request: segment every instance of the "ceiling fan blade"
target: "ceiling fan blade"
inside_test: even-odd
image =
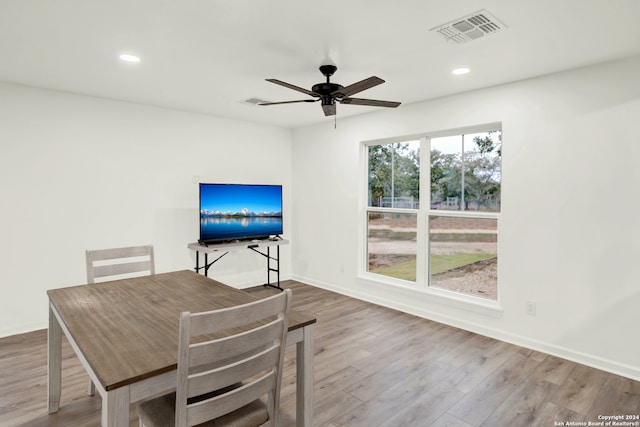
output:
[[[275,79],[266,79],[266,81],[280,85],[312,96],[320,96],[315,93],[306,89]]]
[[[323,104],[322,106],[325,116],[331,116],[336,115],[336,105],[334,104],[325,105]]]
[[[399,102],[387,101],[367,99],[355,98],[345,98],[339,101],[341,104],[347,104],[369,106],[386,107],[395,108],[402,104]]]
[[[341,89],[335,91],[330,95],[341,95],[345,97],[355,94],[378,85],[384,83],[385,81],[375,76],[373,76],[363,80],[347,86]]]
[[[294,103],[311,102],[311,103],[319,101],[321,99],[308,99],[306,100],[296,100],[292,101],[272,102],[268,102],[260,103],[257,105],[264,106],[270,105],[287,104]]]

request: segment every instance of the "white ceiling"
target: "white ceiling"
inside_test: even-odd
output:
[[[345,86],[376,74],[387,83],[359,93],[357,97],[399,101],[405,104],[640,54],[640,0],[327,0],[323,1],[293,0],[1,0],[0,5],[0,81],[2,81],[294,128],[326,120],[319,104],[295,104],[264,107],[249,105],[241,101],[254,97],[272,101],[304,99],[307,95],[264,81],[271,77],[307,88],[325,79],[316,68],[329,59],[339,67],[332,80]],[[485,8],[509,28],[466,44],[447,43],[433,28]],[[380,108],[338,104],[338,118],[373,111]],[[138,54],[143,60],[137,64],[122,63],[117,56],[123,52]],[[451,69],[463,65],[471,68],[470,75],[452,76]]]

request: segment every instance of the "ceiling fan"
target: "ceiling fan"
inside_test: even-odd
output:
[[[383,83],[386,82],[378,77],[373,76],[345,87],[339,84],[330,82],[330,77],[336,72],[337,68],[335,65],[323,65],[319,67],[320,72],[326,77],[326,82],[315,84],[310,91],[300,87],[275,79],[265,79],[268,81],[309,95],[317,99],[311,99],[277,102],[266,102],[258,104],[262,106],[295,103],[306,102],[314,102],[321,101],[322,108],[326,117],[336,115],[336,103],[358,105],[395,108],[401,104],[400,102],[386,101],[357,98],[352,98],[350,96]]]

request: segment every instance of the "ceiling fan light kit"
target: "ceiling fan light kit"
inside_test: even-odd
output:
[[[316,99],[311,99],[276,102],[268,102],[257,104],[262,106],[306,102],[316,102],[320,101],[325,116],[336,116],[336,103],[369,106],[395,108],[401,104],[400,102],[376,100],[357,98],[351,98],[350,96],[383,83],[383,79],[373,76],[345,87],[339,84],[331,82],[330,78],[337,70],[336,65],[323,65],[319,67],[320,72],[326,77],[326,81],[321,83],[316,84],[309,90],[275,79],[265,79],[268,81],[311,96]]]

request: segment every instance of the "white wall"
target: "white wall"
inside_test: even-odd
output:
[[[284,184],[285,238],[290,230],[291,172],[291,130],[131,104],[5,84],[0,84],[0,302],[0,336],[47,327],[47,303],[46,290],[86,283],[84,250],[143,244],[155,245],[157,272],[194,268],[195,257],[186,244],[198,240],[198,188],[193,176],[199,176],[202,182],[226,182]],[[231,252],[212,269],[209,275],[234,286],[246,286],[265,282],[265,259],[248,251]],[[286,246],[281,250],[283,279],[290,275],[290,248]]]
[[[292,238],[296,243],[293,259],[293,278],[396,308],[635,378],[640,380],[640,343],[637,339],[637,328],[640,323],[640,223],[638,219],[640,171],[640,84],[640,57],[415,104],[339,121],[335,130],[332,122],[293,131],[293,214],[295,219]],[[357,266],[361,263],[363,218],[360,193],[362,186],[361,141],[438,131],[494,122],[503,123],[503,170],[502,211],[499,221],[499,299],[504,312],[494,317],[457,307],[418,290],[386,285],[358,277]],[[537,301],[537,317],[525,315],[525,301]]]

